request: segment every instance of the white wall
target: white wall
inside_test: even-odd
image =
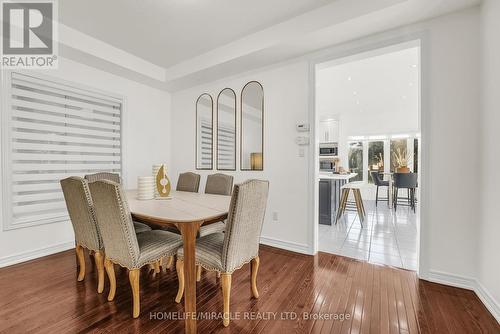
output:
[[[298,147],[294,141],[296,135],[295,122],[308,120],[308,65],[306,61],[300,61],[295,63],[259,72],[208,84],[175,93],[172,97],[173,127],[172,131],[173,141],[172,154],[175,158],[170,169],[170,176],[175,185],[179,173],[185,171],[193,171],[195,164],[195,101],[200,94],[208,92],[215,98],[224,87],[233,88],[237,94],[238,126],[237,138],[239,151],[240,98],[241,90],[248,81],[257,80],[263,85],[265,101],[264,112],[264,171],[232,172],[223,172],[235,176],[235,182],[241,182],[249,178],[261,178],[270,180],[270,192],[265,222],[262,234],[265,242],[281,245],[280,241],[286,241],[285,247],[291,247],[299,251],[307,251],[309,230],[307,206],[308,164],[306,158],[298,156]],[[203,191],[207,175],[216,171],[196,171],[203,175],[199,191]],[[278,212],[278,222],[272,221],[272,212]],[[238,154],[237,164],[239,169],[239,152]]]
[[[500,157],[498,153],[498,134],[500,130],[500,105],[499,101],[500,73],[500,42],[498,35],[500,28],[500,2],[496,0],[484,0],[482,7],[482,49],[483,53],[482,62],[482,87],[481,152],[481,170],[480,195],[481,205],[479,210],[480,214],[479,263],[479,271],[478,280],[483,289],[489,292],[491,298],[490,302],[496,309],[497,319],[500,323],[500,229],[498,205],[500,200],[499,190],[500,186],[500,180],[497,167],[500,163]]]
[[[477,178],[463,176],[479,169],[479,115],[479,8],[473,8],[407,27],[332,48],[310,58],[323,57],[328,54],[345,54],[347,50],[419,33],[424,36],[422,61],[425,75],[423,79],[425,85],[422,133],[424,144],[422,149],[428,164],[425,175],[427,213],[422,215],[422,245],[421,249],[422,275],[429,278],[442,274],[463,277],[473,277],[477,271],[478,203]],[[298,148],[294,143],[296,121],[308,120],[308,82],[307,63],[300,61],[294,64],[269,69],[192,88],[173,95],[173,115],[175,143],[173,149],[174,163],[172,170],[174,182],[179,171],[194,170],[194,103],[198,95],[207,91],[215,96],[221,89],[227,86],[236,89],[238,94],[247,80],[259,80],[264,84],[266,105],[265,118],[265,170],[261,173],[234,173],[237,182],[250,177],[262,177],[270,180],[271,191],[267,215],[263,232],[263,236],[298,244],[305,249],[311,247],[310,228],[312,223],[307,213],[308,171],[306,160],[297,156]],[[271,221],[272,211],[277,211],[280,217],[277,223]],[[205,175],[212,172],[201,172]]]
[[[58,70],[45,71],[40,73],[108,92],[120,95],[125,98],[124,139],[124,158],[123,165],[126,184],[135,188],[137,176],[151,174],[151,165],[156,162],[170,162],[170,109],[171,103],[170,94],[81,64],[61,57]],[[0,266],[6,265],[24,260],[31,257],[36,257],[71,247],[74,240],[72,228],[70,222],[64,222],[6,231],[0,230]]]

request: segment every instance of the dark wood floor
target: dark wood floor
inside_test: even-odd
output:
[[[228,328],[224,328],[219,320],[199,320],[198,325],[199,333],[414,333],[500,333],[500,326],[482,304],[473,292],[418,280],[414,272],[371,264],[325,253],[312,257],[263,246],[260,253],[261,264],[258,280],[260,299],[251,299],[248,264],[232,276],[231,311],[243,318],[243,311],[250,311],[254,319],[233,320]],[[117,270],[118,287],[115,302],[106,302],[107,282],[104,295],[97,295],[95,276],[89,261],[85,282],[76,282],[75,258],[72,250],[17,265],[0,269],[0,333],[73,333],[77,332],[114,333],[138,332],[145,333],[183,333],[183,321],[157,320],[170,312],[182,315],[182,305],[174,302],[177,286],[176,270],[161,274],[155,278],[143,272],[141,278],[141,317],[135,320],[131,318],[131,293],[126,272]],[[222,300],[219,285],[214,273],[204,273],[198,288],[198,311],[205,315],[222,310]],[[344,320],[320,319],[306,320],[302,317],[304,313],[337,318],[346,315]],[[261,319],[263,316],[272,317],[269,312],[276,312],[276,318],[298,315],[296,319],[282,320]]]

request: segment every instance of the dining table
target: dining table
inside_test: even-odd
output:
[[[196,333],[197,329],[196,296],[195,248],[198,231],[201,225],[206,225],[222,221],[227,219],[231,196],[209,194],[178,191],[171,191],[168,197],[143,200],[137,199],[137,190],[129,190],[126,195],[133,220],[150,225],[164,227],[174,227],[181,233],[183,241],[184,257],[184,270],[185,284],[184,303],[185,333]]]

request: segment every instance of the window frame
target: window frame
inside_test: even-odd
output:
[[[2,111],[0,114],[0,148],[1,164],[2,170],[0,184],[0,215],[2,218],[2,230],[6,231],[20,229],[29,227],[68,222],[70,217],[67,214],[62,217],[46,218],[19,223],[14,223],[13,216],[12,162],[12,106],[13,104],[11,96],[12,90],[12,78],[14,73],[21,75],[29,76],[39,80],[50,82],[60,86],[67,86],[72,89],[76,90],[85,91],[96,97],[119,100],[121,102],[120,125],[120,173],[122,178],[126,183],[125,163],[126,153],[124,149],[126,147],[125,140],[124,130],[126,126],[126,98],[123,96],[78,83],[39,73],[33,73],[33,71],[11,70],[3,70],[1,76],[1,82],[2,92],[0,95],[0,106]]]

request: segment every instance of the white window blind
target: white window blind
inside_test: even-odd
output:
[[[9,175],[10,223],[11,228],[62,221],[67,219],[67,212],[59,180],[72,175],[82,176],[86,174],[102,171],[121,173],[121,130],[122,100],[82,89],[67,83],[60,83],[17,73],[12,73],[10,88],[11,106],[9,127],[10,141],[9,156],[10,168]]]
[[[212,124],[211,120],[206,120],[202,119],[201,124],[200,149],[201,147],[200,154],[200,161],[201,165],[200,168],[207,169],[212,168],[212,147],[213,145]]]
[[[236,138],[235,133],[234,124],[219,124],[218,129],[218,140],[217,153],[218,169],[225,170],[231,170],[236,168],[235,164],[235,160]]]

